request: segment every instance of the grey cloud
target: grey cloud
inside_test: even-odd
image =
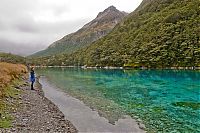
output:
[[[22,32],[32,33],[37,32],[38,29],[35,27],[31,27],[30,24],[18,24],[14,27],[16,27],[16,29]]]
[[[20,32],[34,33],[38,31],[39,29],[39,28],[32,18],[31,18],[27,16],[28,17],[25,17],[18,19],[12,21],[12,24],[9,25],[13,27],[11,28],[18,30]]]
[[[35,22],[36,21],[29,19],[24,19],[26,18],[18,20],[11,22],[13,23],[9,25],[11,26],[12,24],[12,27],[10,27],[14,30],[15,29],[19,31],[19,32],[36,33],[53,33],[57,32],[64,33],[69,33],[69,31],[74,31],[81,27],[83,25],[88,21],[87,19],[83,19],[70,21],[50,22],[39,22],[41,23]]]
[[[72,31],[76,31],[88,21],[88,19],[81,19],[70,21],[47,22],[36,22],[33,17],[34,17],[31,13],[32,11],[37,9],[37,4],[39,0],[18,0],[20,1],[12,0],[2,0],[0,6],[0,52],[8,52],[16,54],[24,55],[28,55],[36,52],[45,48],[53,42],[63,37],[63,36],[68,34]],[[55,7],[51,7],[55,15],[57,15],[61,14],[70,9],[65,6],[59,6]]]
[[[55,16],[57,16],[61,15],[66,12],[69,12],[70,11],[70,7],[69,7],[66,5],[61,5],[54,7],[54,10],[53,11]]]
[[[0,20],[0,31],[5,30],[6,29],[6,25]]]
[[[10,30],[7,29],[6,31],[0,31],[0,51],[9,52],[16,54],[24,55],[28,55],[36,52],[45,48],[52,43],[57,40],[68,34],[75,29],[79,29],[81,24],[82,25],[88,20],[81,20],[71,21],[52,23],[37,23],[33,21],[29,23],[24,20],[23,19],[24,23],[19,21],[15,22],[14,20],[12,24],[11,25]]]
[[[29,53],[33,53],[35,52],[39,49],[44,48],[44,45],[42,48],[42,46],[38,44],[39,45],[29,45],[13,42],[8,40],[0,39],[0,52],[12,53],[24,56],[31,54]]]

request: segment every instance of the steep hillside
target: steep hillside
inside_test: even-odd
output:
[[[58,64],[73,65],[103,66],[129,66],[138,67],[136,66],[156,67],[163,68],[161,67],[196,66],[200,65],[200,0],[144,0],[140,6],[133,12],[122,22],[117,26],[116,26],[110,34],[95,42],[91,45],[86,48],[81,49],[70,55],[64,55],[55,58],[60,59],[60,62],[54,58],[51,58],[51,64],[55,63]]]
[[[100,12],[96,18],[81,28],[81,29],[74,33],[68,35],[50,45],[46,50],[42,51],[39,52],[31,56],[32,57],[45,56],[58,54],[63,52],[65,53],[69,53],[74,51],[75,50],[88,45],[102,37],[106,35],[114,28],[116,24],[122,20],[127,14],[127,13],[117,10],[114,6],[110,6],[110,7],[106,9],[102,12]]]

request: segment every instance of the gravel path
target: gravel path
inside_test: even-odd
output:
[[[77,131],[75,127],[67,120],[65,118],[62,112],[60,111],[59,111],[58,107],[54,105],[51,101],[44,97],[43,93],[40,86],[37,84],[36,90],[30,90],[30,87],[26,86],[20,87],[17,88],[22,90],[22,94],[20,96],[18,101],[16,101],[20,104],[16,111],[13,111],[12,114],[15,117],[12,128],[6,129],[0,129],[0,132],[6,133],[10,132],[21,133],[28,133],[33,132],[46,133],[44,132],[53,133],[57,132],[60,133],[76,133]]]

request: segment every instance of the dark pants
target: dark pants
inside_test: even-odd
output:
[[[32,81],[31,84],[31,90],[34,90],[34,86],[33,88],[34,84],[34,81]]]

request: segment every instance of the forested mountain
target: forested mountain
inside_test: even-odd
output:
[[[21,56],[15,55],[8,53],[0,53],[0,62],[15,63],[25,64],[26,63],[26,59],[25,58]]]
[[[63,64],[66,65],[76,65],[99,66],[131,66],[135,67],[140,66],[153,67],[157,67],[198,66],[200,65],[200,0],[144,0],[141,5],[118,25],[113,29],[111,33],[87,47],[79,50],[69,55],[63,55],[58,57],[50,58],[47,63],[59,65]]]
[[[39,52],[31,56],[31,57],[35,57],[53,55],[63,53],[67,54],[75,51],[76,50],[86,46],[97,40],[102,37],[108,34],[115,26],[118,23],[127,15],[127,13],[117,10],[114,6],[110,6],[102,12],[100,12],[96,18],[87,24],[82,27],[81,29],[74,33],[68,35],[50,45],[47,49]]]
[[[182,67],[193,66],[200,66],[200,4],[200,0],[144,0],[138,8],[128,16],[119,24],[106,36],[93,43],[89,46],[81,49],[71,54],[65,54],[48,57],[37,59],[37,64],[52,65],[76,65],[99,66],[125,66],[138,67],[143,66],[153,68],[173,67],[177,67],[182,66]]]

